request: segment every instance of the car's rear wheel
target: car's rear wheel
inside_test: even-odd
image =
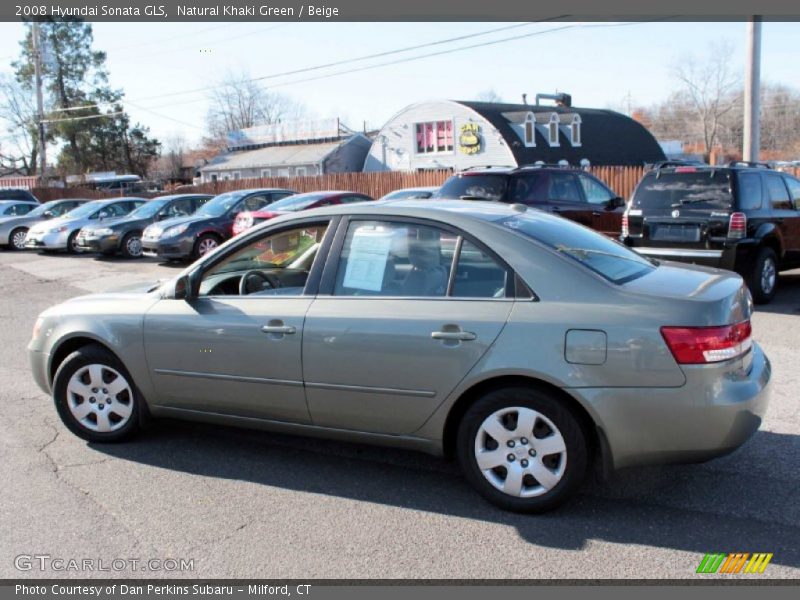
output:
[[[68,237],[66,247],[67,252],[71,254],[78,254],[79,250],[77,243],[77,237],[79,232],[74,230]]]
[[[778,275],[778,261],[776,253],[770,247],[762,247],[758,252],[754,260],[747,278],[747,283],[755,303],[762,304],[769,303],[774,297],[777,289]]]
[[[141,238],[141,234],[137,232],[130,232],[122,239],[121,249],[122,253],[125,258],[138,258],[142,256],[143,252],[143,248]]]
[[[577,418],[564,402],[548,393],[533,388],[511,387],[491,391],[476,402],[467,410],[460,424],[457,439],[457,452],[460,465],[468,481],[488,500],[501,508],[517,512],[535,513],[550,510],[565,502],[579,488],[587,472],[588,456],[586,436]]]
[[[216,249],[220,243],[219,239],[214,234],[204,234],[198,238],[198,239],[195,243],[193,254],[194,259],[199,258]]]
[[[23,250],[25,247],[25,242],[28,229],[20,227],[15,229],[10,233],[9,238],[9,247],[14,250]]]
[[[115,356],[99,345],[88,345],[70,354],[59,367],[54,378],[53,397],[57,411],[63,423],[76,435],[90,442],[115,442],[128,438],[139,429],[140,398],[133,381],[126,369]]]

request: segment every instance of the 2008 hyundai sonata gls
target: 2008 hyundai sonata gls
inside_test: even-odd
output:
[[[736,449],[757,429],[768,404],[769,361],[750,335],[751,300],[738,274],[653,262],[578,224],[517,205],[452,201],[403,201],[325,208],[278,218],[226,243],[162,287],[143,294],[104,294],[77,298],[45,311],[37,321],[29,350],[35,380],[53,399],[64,424],[81,438],[97,442],[122,440],[136,431],[145,413],[413,448],[457,456],[467,480],[491,502],[511,510],[540,511],[554,507],[575,492],[593,461],[614,468],[650,463],[706,460]]]

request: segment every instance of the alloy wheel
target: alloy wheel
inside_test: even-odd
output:
[[[129,421],[133,411],[133,393],[130,383],[116,370],[104,364],[89,364],[77,370],[68,381],[67,388],[67,405],[73,417],[84,427],[94,432],[105,433],[120,429]]]
[[[217,248],[218,243],[215,239],[211,238],[207,238],[202,240],[201,240],[198,246],[198,252],[200,256],[202,256],[213,250]]]
[[[764,260],[761,271],[761,286],[762,290],[766,295],[771,294],[775,286],[777,277],[777,270],[775,262],[769,257]]]
[[[567,452],[564,437],[553,422],[538,411],[525,407],[506,407],[491,414],[482,422],[476,434],[474,446],[475,459],[479,469],[488,482],[498,490],[513,497],[526,498],[540,496],[552,490],[563,478],[567,464]]]
[[[132,257],[137,257],[141,256],[143,250],[141,238],[138,236],[130,236],[126,242],[126,250],[128,255]]]
[[[27,234],[27,231],[19,229],[15,231],[12,236],[11,241],[12,246],[17,250],[21,250],[25,248],[25,242]]]

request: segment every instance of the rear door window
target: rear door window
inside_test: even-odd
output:
[[[738,174],[739,188],[739,206],[741,210],[756,210],[762,208],[762,183],[760,174],[756,173],[747,173],[743,172]]]
[[[708,169],[689,172],[652,172],[646,175],[638,187],[632,200],[632,208],[642,208],[645,212],[670,210],[684,206],[690,206],[694,209],[729,210],[732,203],[732,197],[730,185],[730,175],[728,171]]]
[[[776,173],[766,173],[766,179],[767,187],[771,203],[773,208],[782,210],[787,209],[792,209],[792,205],[787,187],[784,183],[782,176]]]
[[[488,254],[469,241],[462,240],[456,271],[453,281],[450,295],[454,297],[485,298],[501,298],[506,296],[507,282],[509,275],[508,270]]]

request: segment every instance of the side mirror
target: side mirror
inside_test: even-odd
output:
[[[165,213],[158,213],[156,217],[156,221],[160,221],[164,220],[168,218],[168,215]]]
[[[184,275],[175,280],[174,287],[171,294],[168,294],[168,297],[178,300],[189,300],[193,298],[192,281],[190,275]]]
[[[626,204],[625,200],[621,197],[615,196],[608,201],[607,206],[608,210],[615,210],[624,207]]]
[[[42,214],[43,218],[48,219],[55,217],[55,215],[52,210],[46,210],[48,211],[44,211],[43,216]]]
[[[100,211],[102,212],[98,213],[98,218],[101,220],[109,216],[109,213],[105,211]]]

